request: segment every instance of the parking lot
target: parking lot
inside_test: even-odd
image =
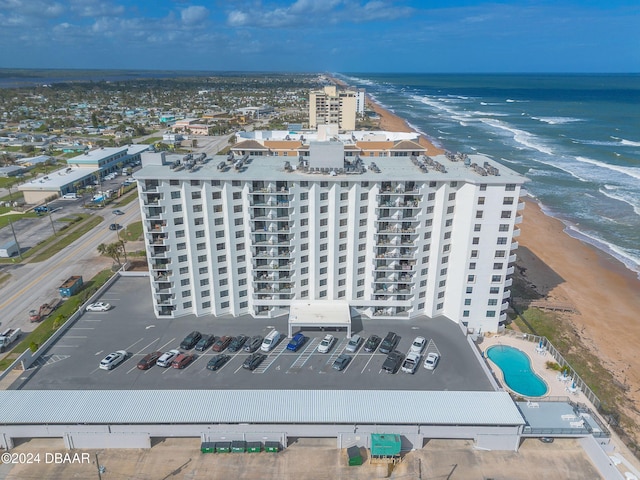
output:
[[[309,338],[297,353],[286,350],[287,316],[274,319],[255,319],[251,317],[201,317],[189,316],[172,319],[158,319],[153,316],[149,280],[143,277],[121,277],[98,299],[114,306],[107,312],[86,312],[38,362],[37,366],[24,373],[10,388],[17,389],[260,389],[365,389],[491,391],[491,385],[458,326],[446,318],[387,321],[355,317],[353,321],[353,331],[365,339],[373,333],[383,338],[390,329],[401,337],[396,349],[405,355],[416,336],[424,336],[428,342],[421,359],[430,351],[439,353],[441,358],[437,368],[431,371],[420,366],[414,375],[401,372],[390,374],[381,371],[386,355],[378,352],[366,353],[361,346],[345,370],[339,371],[332,369],[332,363],[348,343],[344,331],[303,331]],[[196,360],[183,370],[154,366],[144,372],[136,368],[138,361],[149,352],[177,349],[185,336],[193,330],[216,335],[265,335],[275,327],[284,335],[255,372],[243,369],[242,364],[249,354],[245,352],[230,353],[232,358],[217,372],[206,370],[207,363],[216,353],[210,349],[204,352],[189,351],[197,355]],[[99,370],[99,363],[108,353],[125,349],[129,354],[126,360],[110,371]],[[329,353],[324,354],[317,352],[317,346],[326,332],[335,335],[337,339]]]

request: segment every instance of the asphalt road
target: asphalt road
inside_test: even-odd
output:
[[[138,202],[135,201],[119,209],[126,213],[116,217],[113,213],[113,208],[98,209],[95,213],[104,217],[103,222],[65,249],[43,262],[2,266],[2,272],[10,274],[11,278],[3,283],[0,289],[0,330],[18,327],[27,332],[32,331],[36,325],[29,323],[28,311],[58,296],[58,286],[71,275],[82,275],[86,281],[102,270],[110,267],[113,263],[111,258],[100,256],[96,250],[97,244],[117,241],[116,232],[108,229],[109,224],[116,222],[125,226],[141,219]],[[48,221],[44,216],[41,220]]]

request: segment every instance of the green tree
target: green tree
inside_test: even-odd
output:
[[[107,244],[102,243],[98,245],[97,250],[100,255],[105,256],[111,257],[118,265],[121,265],[121,256],[124,252],[124,243],[121,241]]]
[[[96,111],[93,111],[91,115],[91,122],[93,127],[96,128],[99,126],[99,122]]]

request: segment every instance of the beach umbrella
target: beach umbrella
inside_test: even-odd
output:
[[[539,344],[539,348],[542,348],[543,346],[543,341],[544,340],[540,339]]]
[[[571,389],[573,390],[577,389],[576,388],[575,380],[572,381]]]

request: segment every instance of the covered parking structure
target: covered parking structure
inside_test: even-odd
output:
[[[152,438],[177,437],[193,437],[205,442],[230,441],[277,442],[283,447],[287,446],[289,437],[334,437],[338,448],[347,448],[354,445],[370,448],[372,432],[399,435],[403,450],[420,449],[429,438],[473,439],[477,448],[517,451],[525,420],[507,392],[474,392],[350,390],[189,390],[154,390],[132,391],[100,390],[9,390],[0,392],[0,402],[3,406],[3,417],[0,427],[0,448],[12,449],[18,438],[63,438],[66,448],[151,448]],[[95,408],[106,404],[110,408]]]
[[[348,302],[344,301],[320,302],[297,301],[291,303],[288,324],[288,338],[292,337],[294,327],[302,328],[327,328],[346,329],[346,337],[351,339],[351,311]]]

